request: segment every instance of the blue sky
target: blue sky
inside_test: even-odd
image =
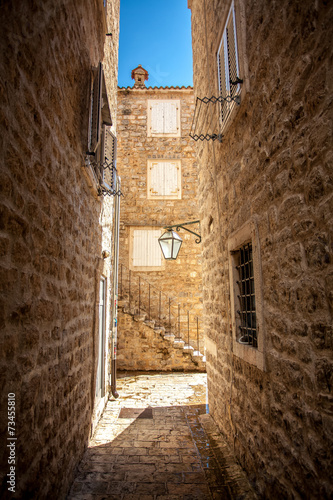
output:
[[[148,71],[149,75],[147,86],[186,86],[193,85],[192,51],[191,44],[191,13],[187,6],[187,0],[120,0],[120,28],[118,85],[122,87],[133,86],[134,80],[131,79],[131,71],[140,64]]]

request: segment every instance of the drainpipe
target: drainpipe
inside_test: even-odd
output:
[[[119,250],[119,234],[120,212],[120,198],[121,180],[119,176],[117,176],[116,186],[115,207],[114,232],[113,251],[114,258],[113,267],[113,289],[112,312],[112,328],[111,351],[111,392],[114,397],[118,399],[119,395],[116,389],[116,368],[117,346],[117,317],[118,295],[118,272]]]

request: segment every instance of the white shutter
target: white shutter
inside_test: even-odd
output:
[[[163,102],[155,101],[157,102],[151,102],[151,133],[154,134],[162,134],[163,132],[163,125],[164,121],[163,114],[164,110],[163,106]]]
[[[173,162],[169,162],[171,163],[164,163],[164,195],[167,196],[173,196],[178,194],[178,171],[177,164]]]
[[[226,54],[226,38],[224,32],[220,46],[218,54],[218,61],[219,81],[219,85],[220,95],[224,98],[229,95],[229,85],[228,70]],[[229,107],[227,101],[221,101],[221,114],[222,122],[227,118],[228,112]]]
[[[160,236],[160,231],[158,230],[148,230],[147,233],[147,266],[157,267],[161,266],[161,253],[158,241],[158,239]]]
[[[164,197],[167,199],[181,199],[181,177],[180,173],[181,165],[179,160],[175,161],[155,160],[157,161],[150,160],[148,163],[148,199],[160,199]]]
[[[164,128],[163,132],[169,134],[176,134],[178,130],[178,122],[177,103],[173,102],[165,102],[163,103],[164,113]]]
[[[234,85],[230,84],[230,81],[236,82],[239,73],[238,68],[237,51],[235,26],[234,13],[234,9],[232,5],[230,12],[228,21],[226,27],[227,53],[228,68],[229,80],[229,90],[231,96],[237,95],[237,91],[239,90],[240,85]]]
[[[133,267],[160,267],[162,263],[161,258],[161,253],[160,248],[158,243],[158,239],[160,236],[160,230],[143,230],[139,229],[133,231],[133,252],[132,257]]]
[[[164,163],[162,162],[155,162],[151,164],[150,177],[150,183],[151,195],[154,196],[163,196],[164,194],[164,168],[163,170]]]

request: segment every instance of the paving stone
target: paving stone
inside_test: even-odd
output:
[[[118,391],[121,396],[116,400],[112,399],[108,402],[103,415],[77,472],[68,500],[107,500],[115,498],[119,500],[180,500],[215,500],[252,499],[256,498],[243,471],[234,458],[207,411],[205,396],[206,375],[202,374],[175,374],[166,375],[150,374],[124,374],[119,381]],[[137,418],[119,418],[121,409],[130,410]],[[152,415],[152,419],[138,418],[146,409],[152,410],[145,415]],[[117,418],[110,418],[110,414],[116,414]],[[130,412],[124,411],[123,416]]]

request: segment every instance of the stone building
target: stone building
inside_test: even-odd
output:
[[[108,393],[107,361],[111,276],[113,196],[100,196],[112,194],[115,139],[119,17],[119,0],[70,2],[62,0],[1,2],[0,13],[2,32],[0,44],[0,123],[1,163],[0,214],[1,289],[0,302],[1,353],[1,498],[65,498],[75,468],[82,456],[90,436],[93,422],[98,418]]]
[[[197,368],[197,364],[182,357],[173,344],[172,332],[178,340],[177,347],[183,348],[185,342],[179,342],[181,337],[188,344],[188,332],[193,350],[203,350],[202,330],[196,319],[201,318],[202,302],[201,279],[201,244],[197,244],[193,235],[181,229],[178,233],[184,241],[177,259],[170,261],[164,259],[157,240],[166,230],[162,227],[198,220],[197,185],[197,165],[194,144],[189,135],[191,121],[194,109],[193,87],[146,87],[145,82],[148,78],[148,72],[140,65],[132,71],[134,87],[118,88],[118,139],[117,164],[121,178],[123,195],[120,222],[120,297],[119,330],[117,364],[119,368],[161,370]],[[154,321],[153,327],[164,327],[153,333],[143,325],[139,327],[129,316],[129,312],[136,313],[136,320]],[[199,234],[199,223],[187,226]],[[171,327],[169,332],[169,305]],[[166,332],[169,340],[164,339]]]
[[[198,100],[191,134],[197,141],[200,211],[203,236],[203,280],[209,404],[211,414],[264,498],[331,498],[333,493],[332,474],[333,423],[332,418],[332,313],[333,309],[332,200],[332,48],[333,4],[325,1],[277,2],[238,0],[188,0],[191,11],[194,66],[194,93]]]

